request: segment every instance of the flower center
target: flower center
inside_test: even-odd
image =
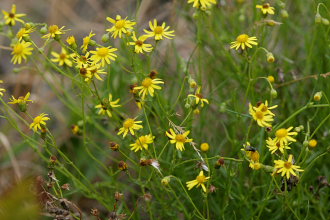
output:
[[[196,96],[200,99],[204,98],[203,97],[202,94],[198,94],[200,93],[196,94]]]
[[[261,109],[262,112],[266,112],[268,109],[269,108],[265,105],[263,105],[263,107]]]
[[[125,20],[120,20],[116,22],[115,27],[117,29],[122,29],[125,25]]]
[[[287,169],[290,169],[292,165],[292,163],[287,161],[287,162],[284,163],[284,167]]]
[[[183,135],[179,134],[177,135],[176,135],[175,139],[177,140],[175,141],[182,142],[184,143],[186,139]]]
[[[146,88],[150,87],[152,84],[152,79],[150,78],[145,78],[142,82],[142,86]]]
[[[65,53],[61,53],[59,57],[60,60],[65,60],[66,58],[66,54]]]
[[[261,120],[261,118],[262,120],[264,116],[263,112],[259,111],[256,111],[255,116],[256,114],[256,118]]]
[[[126,128],[131,128],[134,124],[134,120],[132,119],[128,119],[123,123],[123,127]]]
[[[137,40],[135,43],[136,45],[141,46],[143,45],[143,41]]]
[[[139,145],[143,145],[147,143],[145,142],[147,142],[145,137],[143,136],[138,139],[140,140],[137,140],[137,144]]]
[[[36,118],[35,116],[34,123],[36,124],[40,124],[41,120],[42,122],[42,117],[38,116]]]
[[[156,28],[155,26],[154,33],[157,34],[162,34],[163,33],[163,29],[162,26],[157,26]]]
[[[57,25],[52,25],[49,27],[49,31],[51,34],[55,34],[59,29]]]
[[[8,17],[9,15],[9,18],[15,18],[15,14],[13,13],[9,13]]]
[[[17,55],[22,54],[22,53],[24,49],[22,44],[19,44],[15,46],[13,52],[13,53]]]
[[[204,175],[202,176],[197,176],[196,180],[197,180],[198,183],[204,183],[206,181],[206,177]]]
[[[87,73],[87,69],[85,68],[80,68],[80,74],[82,75],[86,75]]]
[[[236,38],[236,42],[237,41],[240,43],[244,43],[248,41],[249,36],[246,34],[242,34],[240,35]]]
[[[265,3],[265,5],[264,3],[262,7],[264,8],[262,9],[267,9],[271,6],[270,5],[269,3]]]
[[[286,137],[288,133],[286,129],[282,128],[282,129],[277,130],[275,135],[280,139],[281,138],[282,138]]]
[[[108,53],[109,49],[105,47],[104,48],[100,48],[97,52],[97,55],[101,57],[106,57]]]

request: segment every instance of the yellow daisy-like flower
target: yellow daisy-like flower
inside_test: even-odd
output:
[[[33,123],[30,124],[30,129],[33,129],[35,133],[38,129],[41,130],[46,127],[46,122],[44,122],[51,119],[48,116],[47,118],[47,114],[43,113],[38,116],[34,118]]]
[[[188,97],[194,97],[195,99],[196,104],[197,106],[200,102],[201,103],[201,107],[204,107],[204,103],[205,103],[209,104],[208,100],[204,98],[203,97],[201,93],[201,87],[198,87],[198,88],[195,93],[195,95],[189,94]]]
[[[210,8],[208,7],[212,6],[212,4],[216,4],[216,0],[188,0],[188,3],[193,3],[193,7],[198,8]]]
[[[249,166],[251,169],[258,170],[261,168],[262,164],[258,162],[250,162]]]
[[[132,37],[133,41],[134,42],[130,42],[127,44],[134,46],[135,46],[134,51],[136,53],[151,52],[152,50],[153,49],[151,44],[145,44],[144,41],[149,37],[145,35],[143,35],[138,38],[136,36],[134,32]]]
[[[99,80],[102,81],[104,80],[100,77],[99,73],[100,74],[105,75],[107,74],[106,71],[105,72],[103,68],[102,70],[100,64],[95,64],[93,65],[92,65],[88,67],[87,68],[87,72],[84,77],[85,77],[85,81],[87,82],[91,82],[92,81],[94,77]]]
[[[20,18],[24,16],[26,16],[26,14],[16,14],[16,6],[17,5],[13,4],[10,12],[5,12],[7,11],[2,10],[2,12],[4,15],[5,22],[7,25],[14,26],[16,23],[16,21],[23,23],[25,22],[21,19]]]
[[[188,139],[187,137],[190,132],[191,131],[187,131],[182,134],[177,134],[172,130],[174,129],[170,129],[168,133],[168,131],[166,131],[166,135],[171,139],[170,142],[171,144],[175,144],[177,149],[181,151],[183,151],[185,149],[184,146],[185,143],[188,143],[193,141],[193,139]]]
[[[149,76],[142,81],[141,86],[138,86],[134,87],[134,90],[140,90],[139,93],[139,94],[143,100],[144,99],[146,95],[150,94],[153,98],[154,94],[154,89],[161,90],[161,87],[156,84],[164,84],[164,82],[160,79],[159,78],[151,79]]]
[[[16,37],[20,42],[23,38],[24,37],[29,37],[29,34],[35,31],[35,28],[31,27],[32,28],[22,28],[17,32]]]
[[[206,190],[205,183],[211,178],[209,177],[204,176],[203,170],[202,172],[201,170],[198,176],[197,176],[195,180],[190,181],[186,182],[186,183],[188,190],[190,190],[194,187],[196,186],[197,187],[202,186],[203,191],[206,192]]]
[[[126,34],[129,31],[133,29],[133,26],[137,23],[129,20],[127,20],[127,17],[123,19],[122,18],[120,15],[117,15],[115,20],[109,17],[106,18],[107,20],[108,21],[114,25],[110,28],[105,30],[111,33],[113,38],[117,38],[118,35],[120,39],[121,37],[122,39],[122,33]]]
[[[150,134],[148,135],[141,136],[134,142],[136,143],[130,144],[131,148],[132,151],[136,152],[143,149],[148,150],[148,144],[154,143],[153,142],[153,141],[155,137]]]
[[[31,55],[32,53],[33,48],[29,47],[33,44],[29,42],[21,41],[23,42],[18,42],[14,45],[13,46],[13,50],[11,54],[13,55],[11,62],[14,64],[19,63],[17,64],[21,64],[22,60],[22,59],[26,60],[28,55]]]
[[[91,31],[88,36],[84,37],[83,40],[83,46],[82,44],[81,49],[84,51],[82,52],[86,52],[86,49],[87,51],[89,45],[91,41],[91,38],[96,35]]]
[[[284,149],[292,149],[286,144],[282,144],[282,146],[280,142],[276,142],[275,139],[270,138],[269,137],[267,141],[266,139],[267,147],[271,153],[272,154],[273,154],[277,151],[279,150],[282,154],[284,153]]]
[[[243,50],[247,49],[247,47],[252,48],[252,45],[258,45],[256,37],[249,37],[249,35],[245,34],[240,34],[236,39],[236,41],[231,42],[231,44],[230,48],[235,48],[237,51],[240,47]]]
[[[278,107],[278,105],[270,106],[272,107],[268,106],[268,102],[266,99],[265,103],[261,103],[256,107],[252,107],[256,110],[258,110],[264,113],[264,114],[268,114],[274,116],[276,115],[269,110],[274,109]]]
[[[138,130],[143,128],[143,126],[138,124],[142,123],[142,121],[135,121],[135,119],[129,118],[127,119],[123,122],[123,127],[119,129],[118,135],[123,134],[123,137],[125,137],[129,131],[133,136],[135,134],[134,130]]]
[[[278,142],[282,145],[287,145],[289,141],[292,142],[296,142],[296,139],[295,139],[290,136],[294,136],[298,134],[297,132],[290,132],[293,128],[294,127],[290,127],[286,129],[284,128],[282,128],[276,131],[275,136],[276,136],[274,140],[274,141]]]
[[[117,56],[114,52],[117,51],[117,48],[111,48],[111,46],[107,47],[96,48],[96,51],[90,51],[90,53],[94,55],[91,56],[91,60],[95,63],[101,62],[100,63],[102,67],[105,66],[106,62],[108,64],[110,64],[111,61],[109,60],[115,61],[115,60]]]
[[[61,35],[64,34],[64,30],[62,29],[66,26],[62,26],[60,29],[57,25],[50,25],[48,29],[49,33],[43,36],[42,37],[42,38],[46,38],[48,39],[53,38],[57,35]]]
[[[264,112],[255,107],[252,106],[250,102],[249,107],[249,112],[250,114],[260,127],[272,127],[272,125],[270,123],[274,121],[273,116],[269,114],[266,113],[268,112]]]
[[[26,97],[21,96],[16,99],[13,95],[11,99],[10,97],[10,102],[7,103],[10,104],[24,104],[28,102],[32,102],[34,101],[30,100],[29,101],[30,93],[29,91],[25,96]]]
[[[0,88],[0,95],[1,97],[5,94],[2,93],[6,92],[6,89],[2,88]],[[2,82],[4,81],[0,80],[0,84],[4,83]]]
[[[71,46],[75,44],[76,44],[76,40],[74,36],[69,36],[68,38],[67,36],[66,42]]]
[[[109,94],[109,98],[107,101],[106,99],[100,104],[95,106],[95,108],[99,109],[98,113],[99,115],[103,115],[107,114],[109,117],[113,117],[112,116],[111,110],[114,108],[117,108],[121,106],[121,105],[118,104],[120,100],[119,98],[115,100],[112,100],[112,94]]]
[[[53,51],[52,50],[51,54],[54,58],[51,59],[51,61],[58,63],[59,63],[59,66],[63,66],[64,64],[70,67],[72,67],[72,63],[71,59],[73,55],[74,54],[68,54],[66,50],[63,47],[61,50],[61,53],[59,54]]]
[[[301,166],[294,165],[293,158],[292,154],[291,156],[290,154],[289,157],[287,161],[280,160],[276,160],[274,161],[275,165],[275,169],[277,169],[276,173],[281,173],[281,176],[286,176],[287,179],[289,179],[291,174],[294,176],[296,176],[298,175],[294,172],[303,172],[302,168],[301,170],[300,167]]]
[[[161,26],[158,25],[156,19],[154,19],[153,24],[150,20],[149,22],[149,26],[151,30],[151,31],[144,29],[144,31],[147,35],[145,36],[150,37],[154,37],[156,41],[157,40],[162,40],[164,36],[164,38],[172,39],[172,37],[176,36],[173,34],[174,32],[173,30],[169,31],[170,26],[167,26],[166,28],[166,24],[164,21]]]
[[[256,5],[256,8],[259,8],[262,12],[264,14],[274,14],[274,9],[275,11],[274,7],[271,7],[269,3],[265,3],[262,5]]]
[[[81,68],[86,66],[87,65],[91,65],[92,63],[92,62],[89,56],[91,54],[88,52],[84,55],[73,54],[72,59],[73,57],[73,59],[76,64],[76,68]]]

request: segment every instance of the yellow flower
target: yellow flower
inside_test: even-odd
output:
[[[0,88],[0,95],[1,97],[5,94],[2,93],[6,91],[6,89],[2,88]],[[0,84],[4,83],[2,82],[4,81],[0,80]]]
[[[250,162],[249,167],[255,170],[259,170],[261,168],[262,164],[258,162]]]
[[[194,187],[196,186],[197,187],[202,186],[204,192],[206,192],[205,182],[206,182],[211,178],[209,177],[205,177],[203,173],[203,171],[200,171],[199,175],[197,176],[195,180],[190,181],[186,182],[186,183],[188,190],[190,190]]]
[[[30,92],[28,92],[25,97],[21,96],[16,99],[13,95],[12,98],[11,97],[10,102],[7,103],[9,104],[24,104],[28,102],[34,102],[31,100],[29,100],[30,94]]]
[[[74,62],[77,64],[76,67],[77,68],[81,68],[87,66],[85,65],[90,65],[92,63],[90,57],[89,58],[90,53],[88,52],[84,55],[73,54],[72,59],[73,57]]]
[[[113,34],[111,35],[113,38],[117,38],[118,35],[120,39],[121,37],[122,39],[122,33],[126,33],[125,34],[129,31],[133,29],[133,26],[137,23],[132,21],[126,19],[128,18],[122,19],[120,15],[117,15],[115,20],[109,17],[106,18],[110,23],[115,24],[110,28],[105,30],[111,33]]]
[[[191,131],[187,131],[182,134],[177,134],[172,130],[174,129],[170,129],[168,133],[168,131],[166,131],[166,135],[171,139],[170,142],[172,144],[176,144],[176,149],[183,151],[185,149],[184,146],[185,143],[188,143],[193,141],[193,139],[187,139],[187,137],[190,132]]]
[[[209,150],[210,147],[208,143],[202,143],[200,146],[201,150],[205,152]]]
[[[270,83],[274,83],[275,81],[275,80],[274,76],[270,75],[267,77],[267,78]]]
[[[102,81],[104,80],[100,77],[99,73],[100,74],[104,74],[103,75],[107,74],[104,70],[99,67],[101,67],[100,64],[94,64],[86,68],[87,72],[84,77],[85,77],[85,81],[88,82],[92,81],[94,77],[99,80]]]
[[[31,33],[35,31],[35,28],[31,27],[32,28],[22,28],[17,32],[16,37],[19,41],[21,41],[23,37],[28,37],[30,33]]]
[[[149,144],[153,143],[153,139],[156,138],[150,134],[148,135],[141,136],[134,142],[136,143],[130,144],[131,148],[132,151],[136,152],[143,149],[148,150],[148,144]]]
[[[149,37],[145,35],[143,35],[138,38],[136,36],[134,31],[132,36],[133,42],[130,42],[127,44],[135,46],[134,50],[135,52],[136,53],[151,52],[152,50],[153,49],[151,44],[145,44],[144,41]]]
[[[277,169],[276,173],[281,173],[281,176],[285,176],[285,174],[287,179],[291,178],[290,177],[290,174],[294,175],[292,176],[297,176],[295,172],[301,172],[304,170],[300,169],[300,166],[294,165],[293,158],[292,154],[291,156],[290,154],[288,160],[289,161],[277,160],[274,161],[275,165],[275,169]]]
[[[259,8],[262,12],[264,14],[274,14],[274,9],[275,11],[274,7],[271,7],[269,3],[265,3],[262,5],[256,5],[256,8]]]
[[[15,63],[21,64],[22,60],[22,59],[26,60],[28,55],[31,55],[32,53],[33,48],[29,47],[32,45],[30,42],[26,42],[22,41],[23,42],[18,42],[14,45],[13,46],[13,50],[11,54],[13,55],[11,62],[13,62],[13,64],[17,64]]]
[[[313,148],[317,146],[317,140],[313,139],[311,139],[308,143],[309,146]]]
[[[70,46],[76,44],[76,41],[74,36],[69,36],[66,40],[66,41]]]
[[[94,55],[91,56],[91,60],[95,63],[96,63],[100,62],[102,67],[105,66],[105,63],[110,64],[111,61],[109,60],[115,61],[115,58],[118,56],[113,52],[117,51],[117,48],[111,48],[111,46],[107,47],[96,48],[96,51],[90,51],[90,53]]]
[[[64,30],[61,30],[65,27],[63,25],[60,29],[57,25],[50,25],[48,29],[49,33],[41,37],[44,38],[49,38],[47,39],[53,38],[57,35],[61,35],[64,34]]]
[[[164,82],[160,79],[158,78],[152,79],[148,77],[142,81],[141,86],[134,87],[134,90],[140,90],[139,93],[139,94],[143,100],[144,99],[146,95],[150,94],[153,98],[154,94],[154,90],[156,89],[159,90],[162,88],[156,84],[164,84]]]
[[[70,67],[72,67],[72,63],[71,59],[73,55],[74,54],[68,54],[66,50],[63,47],[61,50],[61,53],[59,54],[53,51],[51,53],[54,58],[51,59],[51,61],[56,62],[60,63],[59,64],[59,66],[63,66],[64,64]]]
[[[265,103],[261,103],[257,106],[259,107],[254,107],[252,108],[256,111],[258,110],[264,113],[264,114],[268,114],[274,116],[276,115],[270,111],[270,109],[274,109],[278,107],[279,106],[275,105],[270,107],[268,106],[268,102],[266,99]]]
[[[286,144],[281,144],[280,142],[276,142],[275,139],[268,138],[268,140],[266,140],[267,145],[267,149],[268,147],[270,152],[271,150],[271,154],[274,154],[278,149],[282,154],[284,153],[284,149],[292,149]]]
[[[123,127],[119,129],[118,135],[123,134],[123,137],[125,137],[129,131],[133,136],[135,134],[134,130],[138,130],[142,128],[143,128],[143,126],[138,124],[142,123],[142,121],[135,121],[135,119],[129,118],[127,118],[123,123]]]
[[[260,127],[272,127],[272,125],[270,123],[274,120],[272,115],[271,115],[266,112],[264,112],[257,108],[252,106],[250,102],[249,107],[249,112],[250,114]]]
[[[51,119],[48,116],[47,118],[47,114],[43,113],[38,116],[34,118],[33,123],[30,124],[30,129],[33,129],[35,133],[38,129],[41,130],[43,129],[41,128],[45,128],[46,124],[45,120],[46,121]]]
[[[120,100],[119,98],[113,101],[112,98],[112,94],[109,94],[109,98],[107,101],[106,99],[100,104],[95,106],[95,108],[99,109],[98,113],[99,115],[103,115],[107,114],[110,117],[112,117],[111,109],[116,108],[122,106],[118,104]]]
[[[188,3],[193,3],[193,7],[198,8],[207,8],[211,6],[213,5],[211,4],[216,4],[216,0],[188,0]]]
[[[81,49],[84,51],[82,52],[86,52],[87,48],[88,50],[88,45],[90,44],[91,40],[92,37],[96,35],[91,31],[88,36],[84,37],[83,40],[83,46],[82,44]]]
[[[240,47],[243,51],[244,49],[245,51],[246,47],[252,48],[252,45],[258,45],[256,37],[249,37],[249,35],[245,34],[240,34],[236,39],[236,41],[231,42],[231,44],[230,48],[235,48],[237,51]]]
[[[164,21],[160,27],[158,24],[156,19],[154,19],[153,24],[150,20],[149,22],[149,26],[151,30],[151,31],[144,29],[144,31],[147,35],[149,37],[154,37],[156,41],[157,40],[162,40],[163,38],[164,37],[169,39],[173,39],[171,38],[176,35],[172,34],[175,32],[173,30],[169,31],[170,26],[166,27],[166,23]]]
[[[199,102],[201,103],[201,107],[204,107],[204,102],[208,104],[209,104],[208,100],[204,98],[203,97],[201,93],[201,87],[198,87],[198,88],[195,93],[195,95],[190,94],[190,95],[187,96],[190,97],[194,97],[196,102],[196,105],[200,104],[199,103]]]
[[[5,23],[8,25],[13,26],[16,24],[16,21],[23,23],[25,22],[21,19],[19,18],[24,16],[27,14],[16,14],[16,6],[17,5],[13,4],[11,10],[11,12],[7,12],[3,10],[2,11],[3,15],[4,14]]]
[[[293,138],[291,136],[297,135],[297,132],[290,132],[293,128],[294,127],[290,127],[286,129],[284,128],[282,128],[276,131],[275,136],[276,136],[274,140],[277,142],[278,142],[282,145],[287,145],[288,143],[288,141],[295,142],[297,141]]]

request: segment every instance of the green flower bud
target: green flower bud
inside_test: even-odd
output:
[[[277,96],[277,91],[275,89],[271,89],[271,96],[272,98],[276,98]]]
[[[46,25],[44,26],[41,28],[40,28],[39,32],[42,34],[46,34],[48,30]]]
[[[322,21],[322,17],[318,12],[315,16],[315,23],[321,23]]]
[[[322,23],[327,26],[330,24],[329,20],[325,18],[322,18]]]
[[[107,43],[108,42],[110,38],[109,39],[109,34],[104,34],[102,37],[102,41],[103,43]]]

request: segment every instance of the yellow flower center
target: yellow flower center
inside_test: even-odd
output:
[[[143,136],[138,139],[140,140],[137,140],[137,144],[139,145],[143,145],[146,144],[147,140],[145,136]]]
[[[277,138],[281,139],[282,138],[286,137],[288,133],[286,129],[282,128],[282,129],[277,130],[275,134]]]
[[[183,135],[179,134],[178,135],[177,134],[175,138],[177,142],[183,142],[184,143],[186,139]]]
[[[265,5],[264,3],[262,7],[264,8],[262,9],[267,9],[271,6],[270,5],[269,3],[265,3]]]
[[[249,36],[246,34],[242,34],[240,35],[236,38],[236,40],[237,42],[242,43],[246,43],[248,40]]]
[[[129,118],[130,119],[125,120],[124,124],[123,122],[123,127],[127,129],[127,128],[131,128],[134,124],[134,120]]]
[[[143,41],[138,40],[134,43],[138,46],[142,46],[143,45]]]
[[[52,25],[49,27],[49,31],[51,34],[55,34],[59,29],[57,25]]]
[[[142,86],[146,88],[150,87],[152,84],[152,79],[150,78],[145,78],[142,82]]]
[[[196,179],[198,183],[202,183],[206,182],[206,178],[203,174],[202,176],[197,176],[197,178]]]
[[[263,112],[259,111],[256,111],[255,114],[256,118],[261,120],[261,118],[262,120],[264,116]]]
[[[269,108],[265,105],[263,105],[263,107],[261,109],[262,112],[266,112],[268,109]]]
[[[287,161],[287,162],[284,163],[284,167],[287,169],[290,169],[292,165],[292,163]]]
[[[125,25],[125,20],[120,20],[116,22],[115,27],[117,29],[122,29]]]
[[[22,54],[24,49],[23,45],[21,44],[19,44],[15,46],[13,50],[13,53],[17,55]]]
[[[104,48],[100,48],[97,52],[97,55],[101,57],[106,57],[108,55],[109,49],[105,47]]]
[[[34,123],[36,124],[40,124],[41,120],[42,122],[42,117],[40,116],[38,116],[34,118]]]
[[[65,53],[61,53],[59,57],[60,60],[65,60],[66,58],[66,54]]]
[[[157,34],[162,34],[163,33],[163,29],[162,26],[157,26],[156,28],[155,26],[154,33]]]

